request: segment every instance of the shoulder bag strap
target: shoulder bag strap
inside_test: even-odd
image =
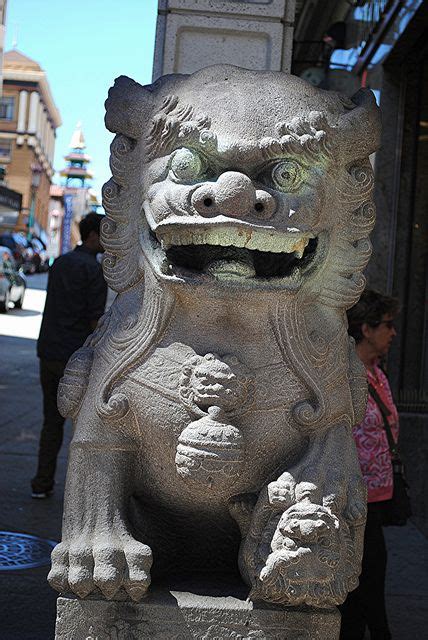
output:
[[[385,430],[387,438],[390,451],[392,458],[397,458],[399,454],[397,445],[394,440],[389,423],[388,417],[391,413],[387,407],[386,407],[373,385],[369,381],[368,386],[368,390],[370,394],[376,403],[382,415]]]

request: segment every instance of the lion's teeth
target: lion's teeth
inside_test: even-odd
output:
[[[164,251],[174,246],[191,245],[204,245],[231,246],[275,253],[285,253],[294,254],[297,258],[301,259],[310,239],[308,236],[303,236],[277,234],[270,232],[258,232],[254,230],[229,228],[225,229],[205,228],[201,230],[185,230],[165,231],[160,238],[161,247]]]
[[[296,257],[300,259],[303,255],[305,249],[309,242],[309,238],[303,238],[298,241],[298,242],[294,243],[292,250],[292,251]]]

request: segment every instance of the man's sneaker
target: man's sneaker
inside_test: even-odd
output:
[[[53,493],[53,489],[46,491],[33,491],[32,494],[32,498],[35,499],[45,499],[52,495]]]

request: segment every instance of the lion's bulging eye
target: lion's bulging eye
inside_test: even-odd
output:
[[[199,155],[195,151],[185,148],[181,148],[175,152],[172,158],[170,168],[176,179],[180,181],[191,181],[196,179],[203,173],[203,163]]]
[[[291,192],[297,190],[300,186],[303,180],[301,167],[298,163],[292,160],[284,160],[275,164],[271,171],[272,181],[276,188],[286,192]]]

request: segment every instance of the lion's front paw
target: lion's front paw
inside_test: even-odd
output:
[[[112,599],[122,587],[128,593],[132,600],[139,601],[145,595],[150,584],[150,570],[152,563],[152,553],[150,548],[146,545],[137,541],[129,535],[123,536],[110,536],[106,537],[83,535],[72,542],[62,542],[55,547],[52,553],[52,568],[47,578],[52,587],[60,592],[71,591],[81,598],[85,597],[97,587],[107,599]]]
[[[333,514],[330,509],[306,500],[291,507],[283,513],[279,520],[269,548],[260,565],[260,570],[254,591],[257,597],[269,601],[289,605],[331,606],[343,602],[349,589],[354,588],[353,579],[356,569],[354,561],[354,547],[347,523]],[[262,547],[260,547],[261,556],[263,556]]]

